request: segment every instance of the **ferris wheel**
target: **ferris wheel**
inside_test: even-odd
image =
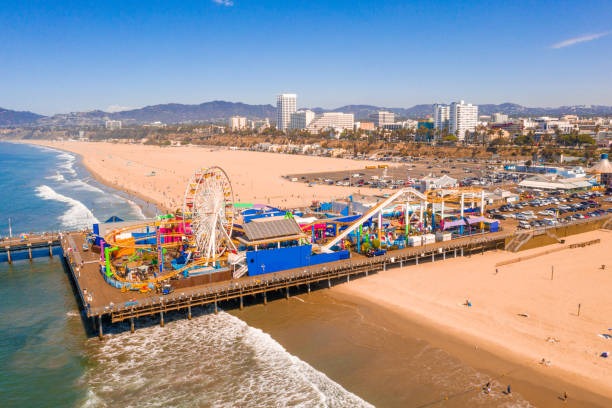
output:
[[[206,168],[200,168],[192,175],[185,192],[183,210],[183,227],[196,249],[196,256],[205,261],[206,264],[211,264],[224,254],[228,246],[234,247],[230,237],[232,233],[234,216],[233,207],[233,193],[230,181],[225,171],[217,166]]]

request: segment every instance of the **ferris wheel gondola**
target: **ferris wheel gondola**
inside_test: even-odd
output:
[[[231,239],[234,217],[233,198],[233,192],[229,178],[221,168],[215,166],[207,168],[200,168],[193,174],[185,191],[183,209],[183,228],[195,248],[195,256],[205,261],[206,264],[212,264],[224,254],[228,247],[234,247]]]

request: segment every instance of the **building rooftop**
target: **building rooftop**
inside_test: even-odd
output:
[[[245,233],[248,241],[258,241],[282,238],[285,237],[293,237],[303,235],[302,230],[293,218],[288,218],[286,219],[279,219],[256,222],[252,222],[244,224],[243,227]]]

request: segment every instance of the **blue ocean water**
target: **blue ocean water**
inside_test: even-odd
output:
[[[129,200],[119,192],[107,188],[95,180],[81,165],[74,154],[59,151],[43,147],[21,144],[0,142],[0,186],[3,198],[0,202],[0,236],[9,236],[9,217],[13,235],[21,233],[66,230],[72,230],[90,226],[93,222],[106,220],[114,214],[124,219],[141,219],[145,217],[142,210],[136,203],[136,199]],[[144,207],[153,214],[156,209]]]
[[[33,261],[17,261],[12,264],[0,263],[0,361],[0,407],[66,407],[78,405],[87,399],[87,384],[82,380],[89,364],[85,346],[87,337],[69,280],[63,269],[59,256],[38,258]],[[14,237],[20,233],[65,230],[85,227],[98,220],[105,220],[113,214],[125,219],[139,219],[145,217],[137,205],[93,180],[72,154],[29,145],[0,142],[0,237],[9,235],[9,217]]]

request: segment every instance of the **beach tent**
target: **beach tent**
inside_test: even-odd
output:
[[[105,223],[123,222],[124,220],[117,216],[112,216],[106,220]]]

